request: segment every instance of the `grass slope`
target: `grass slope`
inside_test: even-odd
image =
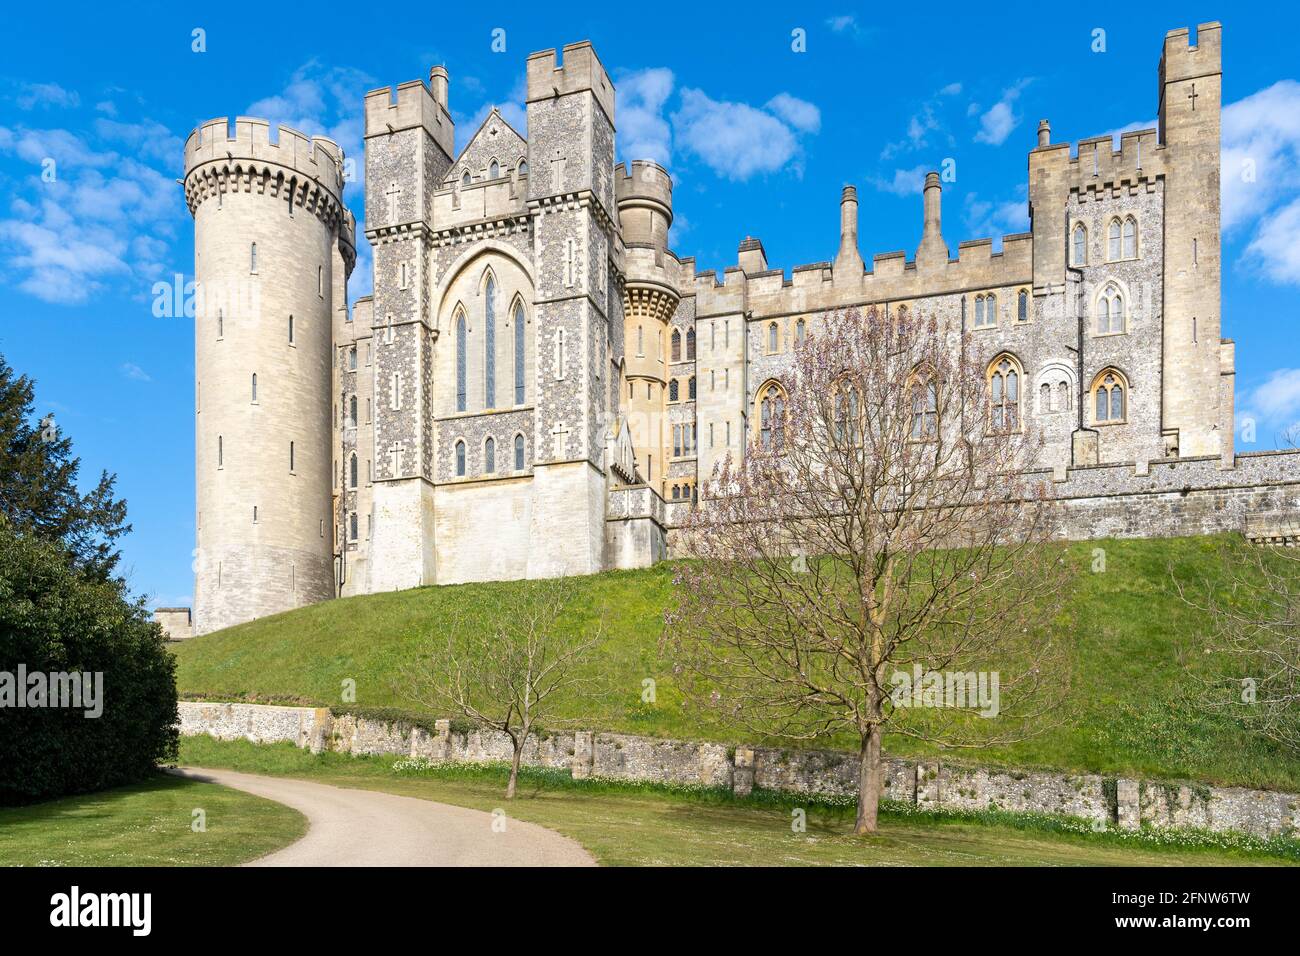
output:
[[[1286,847],[1290,859],[1236,848],[1159,847],[1127,842],[1122,835],[1052,832],[1051,821],[1025,820],[1009,825],[883,812],[879,837],[853,838],[851,808],[803,804],[760,793],[745,801],[714,791],[686,793],[592,781],[572,781],[562,774],[525,771],[516,800],[504,800],[505,767],[443,767],[414,774],[395,773],[393,757],[354,757],[330,753],[314,755],[287,744],[264,746],[199,737],[181,740],[182,763],[315,780],[336,785],[389,792],[492,812],[500,807],[511,818],[546,826],[583,844],[602,865],[796,866],[801,865],[881,866],[1019,866],[1066,865],[1184,866],[1293,865],[1295,846]],[[806,831],[797,833],[792,830],[792,810],[801,807],[806,813]]]
[[[17,808],[0,808],[0,866],[230,866],[263,856],[300,838],[307,830],[307,818],[289,807],[230,788],[161,774],[144,782],[92,794],[70,797]],[[193,810],[204,810],[206,831],[192,831]]]
[[[1074,544],[1073,557],[1081,572],[1074,580],[1062,627],[1076,651],[1072,699],[1059,725],[1032,739],[999,750],[961,751],[960,759],[1017,766],[1040,766],[1300,791],[1300,759],[1246,733],[1226,715],[1206,716],[1188,702],[1200,656],[1190,648],[1203,621],[1175,592],[1173,577],[1193,587],[1225,578],[1222,548],[1247,547],[1236,539],[1207,537],[1157,540],[1104,540]],[[327,602],[203,636],[175,647],[182,696],[338,705],[344,680],[356,680],[357,706],[412,708],[402,695],[401,670],[456,611],[489,615],[511,582],[421,588]],[[661,736],[758,743],[738,729],[712,723],[685,704],[658,649],[665,609],[671,604],[671,565],[640,571],[607,573],[577,580],[580,596],[568,626],[586,631],[602,620],[610,639],[595,666],[610,683],[611,692],[604,697],[561,700],[562,716],[578,718],[588,727]],[[903,737],[886,737],[886,749],[901,756],[935,752]],[[644,679],[657,681],[657,702],[641,703]],[[1095,548],[1104,550],[1105,570],[1094,574]]]

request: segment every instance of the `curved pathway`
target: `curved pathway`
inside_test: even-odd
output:
[[[591,856],[578,843],[540,826],[506,817],[503,832],[494,831],[492,814],[420,799],[369,790],[344,788],[302,780],[248,774],[234,771],[187,768],[175,771],[178,775],[231,787],[284,804],[304,814],[310,823],[307,834],[292,845],[244,865],[260,866],[595,866]]]

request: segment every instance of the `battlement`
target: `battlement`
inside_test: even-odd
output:
[[[265,164],[274,165],[315,181],[328,190],[340,204],[344,184],[343,151],[335,142],[323,136],[311,137],[290,127],[278,126],[275,142],[271,140],[271,123],[263,118],[236,117],[234,137],[229,135],[229,118],[221,117],[209,120],[191,132],[184,146],[185,174],[188,179],[191,172],[206,163],[219,162],[237,166]]]
[[[562,64],[557,66],[557,54],[554,49],[536,52],[529,56],[527,62],[527,102],[531,103],[577,92],[591,91],[612,124],[615,116],[615,89],[589,40],[562,47]]]
[[[616,200],[619,206],[645,204],[656,204],[661,206],[671,222],[673,181],[669,172],[656,162],[648,160],[633,160],[630,169],[622,162],[615,167],[615,180]]]
[[[1031,183],[1036,180],[1038,170],[1047,171],[1064,182],[1066,189],[1084,192],[1090,189],[1109,188],[1124,183],[1135,185],[1153,180],[1166,174],[1166,147],[1161,145],[1157,128],[1150,128],[1121,133],[1119,149],[1115,149],[1112,136],[1106,135],[1084,138],[1073,144],[1066,142],[1037,147],[1029,153]]]
[[[449,157],[454,156],[454,123],[446,107],[422,80],[413,80],[399,84],[396,88],[386,87],[368,91],[364,101],[365,135],[367,139],[421,126]],[[440,82],[446,82],[445,69],[434,74]]]
[[[1185,27],[1170,31],[1166,34],[1159,72],[1161,84],[1222,72],[1222,26],[1218,21],[1198,24],[1196,43],[1190,43],[1190,30]]]

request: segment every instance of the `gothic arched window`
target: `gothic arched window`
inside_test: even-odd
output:
[[[679,384],[677,379],[672,379],[669,383],[669,402],[677,402],[679,399]]]
[[[786,394],[778,383],[770,382],[760,390],[759,399],[760,444],[765,449],[773,449],[780,451],[784,445],[784,434],[786,415]]]
[[[696,333],[693,328],[688,330],[686,338],[686,360],[695,360],[696,356]]]
[[[795,339],[796,345],[802,345],[806,337],[806,323],[805,319],[801,318],[797,320],[795,330]]]
[[[358,420],[358,398],[354,395],[349,400],[349,427],[356,427]]]
[[[525,317],[522,303],[516,303],[513,320],[514,324],[514,374],[515,404],[520,405],[525,403]]]
[[[525,441],[522,434],[517,434],[514,439],[514,466],[516,471],[522,471],[525,466]]]
[[[466,324],[464,316],[459,314],[456,321],[456,411],[462,412],[467,410],[467,357]]]
[[[496,287],[495,278],[489,273],[485,288],[484,354],[485,394],[484,407],[490,409],[495,407],[495,307]]]
[[[484,473],[495,473],[495,440],[490,436],[485,440],[484,451]]]
[[[937,385],[931,376],[918,373],[913,376],[910,385],[911,422],[910,437],[918,441],[934,438],[937,434]]]
[[[495,160],[493,160],[490,165],[489,170],[489,175],[491,179],[497,179],[500,175],[500,168],[499,163]]]
[[[466,170],[463,175],[461,180],[462,186],[467,187],[471,184],[471,176],[468,170]]]
[[[1083,223],[1076,223],[1072,235],[1072,266],[1082,267],[1087,265],[1087,229]]]
[[[1110,424],[1124,422],[1126,415],[1126,384],[1121,374],[1113,368],[1103,370],[1097,377],[1093,385],[1095,418],[1095,424]]]
[[[696,400],[697,396],[697,381],[695,376],[691,376],[688,381],[688,399],[692,401]]]
[[[1122,257],[1126,259],[1132,259],[1137,257],[1137,229],[1135,217],[1130,216],[1125,219],[1122,228]]]
[[[1019,291],[1017,298],[1017,322],[1027,322],[1029,315],[1029,295],[1028,291],[1023,289]]]
[[[1008,432],[1018,430],[1020,426],[1019,405],[1019,385],[1022,373],[1017,361],[1009,355],[1003,355],[993,361],[988,370],[990,410],[990,429],[995,432]]]
[[[671,336],[671,361],[676,362],[681,361],[682,357],[682,339],[679,331],[674,329]]]
[[[464,440],[457,440],[455,444],[455,472],[458,477],[466,475],[466,448]]]
[[[349,488],[354,489],[358,487],[359,474],[358,461],[356,454],[351,454],[349,460]]]
[[[768,327],[768,353],[774,353],[778,351],[779,335],[778,326],[776,322],[771,322]]]
[[[1109,283],[1102,291],[1097,300],[1097,324],[1096,329],[1098,334],[1105,334],[1122,332],[1126,330],[1125,302],[1121,290],[1113,283]]]
[[[860,426],[860,395],[857,387],[851,380],[845,379],[838,383],[835,394],[834,409],[835,441],[840,444],[850,441],[857,445]]]
[[[1117,217],[1110,221],[1108,228],[1108,260],[1114,261],[1121,259],[1121,222]]]

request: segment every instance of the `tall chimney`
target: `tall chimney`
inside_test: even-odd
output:
[[[1050,145],[1050,122],[1046,119],[1041,119],[1038,128],[1038,136],[1037,143],[1038,147],[1044,147]]]
[[[924,209],[923,232],[921,241],[916,257],[918,264],[946,265],[949,253],[941,233],[941,189],[939,173],[932,171],[926,174],[923,201]]]
[[[444,110],[449,112],[449,104],[448,100],[449,92],[449,76],[445,67],[440,65],[430,68],[430,88],[434,99],[442,106]]]
[[[841,235],[840,246],[834,264],[835,273],[855,280],[861,277],[865,269],[858,245],[858,203],[856,189],[852,184],[843,187],[841,202]]]

